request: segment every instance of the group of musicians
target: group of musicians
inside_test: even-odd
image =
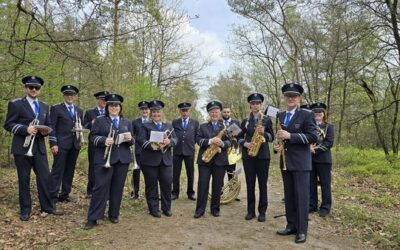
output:
[[[86,196],[90,201],[85,229],[92,229],[103,218],[108,203],[108,219],[113,223],[118,223],[124,185],[130,163],[135,162],[132,179],[132,199],[139,199],[140,171],[144,173],[145,195],[150,215],[157,218],[162,214],[168,217],[172,216],[171,201],[179,198],[181,168],[184,161],[187,175],[187,196],[189,200],[196,200],[194,218],[200,218],[205,214],[211,177],[211,191],[210,212],[215,218],[220,215],[221,192],[225,174],[231,179],[236,166],[228,162],[228,152],[236,140],[241,149],[247,189],[247,212],[245,219],[250,220],[256,217],[255,183],[257,178],[259,187],[258,212],[258,222],[265,222],[268,204],[267,186],[270,158],[269,143],[273,142],[273,151],[279,155],[284,187],[284,196],[287,223],[285,229],[277,231],[278,235],[296,235],[295,242],[300,243],[307,241],[308,213],[318,211],[317,179],[321,182],[322,199],[319,214],[323,218],[331,212],[331,174],[332,162],[330,150],[334,139],[334,127],[327,122],[325,103],[316,103],[308,107],[300,107],[303,88],[298,84],[286,84],[281,88],[286,110],[277,114],[277,133],[273,132],[271,117],[262,113],[261,109],[264,98],[263,94],[255,93],[248,96],[249,114],[241,123],[230,118],[231,110],[218,101],[210,101],[206,107],[210,120],[202,124],[190,117],[191,104],[185,102],[178,105],[181,116],[170,124],[163,122],[164,103],[158,100],[142,101],[138,104],[140,117],[131,122],[123,116],[123,96],[104,91],[94,94],[98,105],[84,113],[75,103],[79,89],[71,84],[61,87],[64,101],[51,107],[38,100],[44,81],[40,77],[28,76],[22,79],[26,96],[9,102],[4,128],[14,134],[12,148],[18,175],[20,210],[20,220],[25,221],[29,220],[32,207],[30,192],[30,175],[32,167],[36,176],[41,211],[54,215],[63,215],[56,207],[56,202],[71,202],[70,195],[76,163],[84,138],[83,131],[90,130],[89,136],[88,157],[89,162],[87,192]],[[196,143],[200,146],[197,159],[198,169],[197,198],[194,189],[194,161]],[[49,168],[44,139],[48,135],[54,160],[51,172]],[[234,141],[226,131],[233,124],[241,128]],[[208,154],[210,148],[219,150],[208,158],[203,155]],[[255,135],[263,140],[257,142],[252,141]]]

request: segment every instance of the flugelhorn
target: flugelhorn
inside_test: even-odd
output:
[[[106,162],[104,166],[105,168],[109,168],[111,167],[110,162],[111,155],[112,149],[114,143],[112,143],[112,144],[106,147],[104,155],[104,159],[106,159]],[[112,137],[114,140],[115,130],[113,128],[113,124],[111,124],[109,132],[107,138],[108,138]]]
[[[276,145],[282,145],[283,147],[282,151],[279,152],[280,159],[282,156],[282,160],[283,166],[282,170],[287,170],[285,154],[285,150],[284,145],[285,143],[283,139],[281,139],[276,136],[274,141],[273,144]],[[282,130],[282,126],[278,118],[277,120],[277,124],[278,130]]]
[[[23,146],[24,147],[30,147],[25,155],[25,156],[32,157],[33,157],[33,153],[32,153],[34,142],[36,137],[36,133],[35,135],[29,134],[31,135],[26,136],[25,139]],[[36,119],[33,119],[29,125],[30,126],[37,126],[39,124],[39,120],[35,118]]]

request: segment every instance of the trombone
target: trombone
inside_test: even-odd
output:
[[[26,135],[25,140],[23,146],[24,147],[30,147],[25,155],[25,156],[32,157],[34,156],[32,151],[33,149],[34,142],[36,137],[36,133],[35,135],[31,135],[31,134],[27,136]],[[30,126],[35,126],[39,125],[39,120],[35,118],[34,118],[29,125]]]
[[[104,155],[104,159],[106,159],[106,162],[104,166],[105,168],[109,168],[111,167],[110,162],[111,155],[112,149],[114,143],[112,143],[112,144],[106,147]],[[111,124],[109,132],[107,138],[112,137],[114,140],[115,130],[113,128],[113,124]]]

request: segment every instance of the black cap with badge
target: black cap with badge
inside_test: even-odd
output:
[[[27,86],[40,86],[44,85],[44,83],[43,79],[37,76],[24,76],[26,77],[22,78],[22,83],[26,85]]]
[[[117,94],[109,94],[105,96],[105,101],[108,103],[112,103],[119,104],[123,102],[123,97]]]
[[[288,96],[301,95],[304,91],[303,87],[301,85],[294,83],[289,83],[291,84],[286,84],[282,87],[281,91],[282,90],[283,95]]]
[[[182,109],[186,109],[186,110],[190,108],[191,106],[191,104],[187,102],[183,102],[183,103],[178,104],[177,107],[182,110]]]
[[[70,85],[66,85],[61,87],[61,92],[65,95],[75,95],[79,93],[79,89],[77,87]]]
[[[111,94],[107,91],[101,91],[96,93],[95,92],[94,97],[96,97],[96,99],[104,99],[106,95]]]
[[[149,103],[146,101],[142,101],[138,103],[138,107],[141,109],[148,109],[149,107]]]
[[[311,105],[311,110],[314,112],[325,112],[325,111],[327,107],[327,105],[321,102],[318,102]]]
[[[150,102],[149,105],[150,110],[158,110],[164,108],[164,103],[162,101],[158,100],[154,100]]]
[[[261,102],[261,104],[264,100],[264,96],[262,94],[258,93],[252,93],[254,94],[250,94],[247,99],[248,103],[255,102]]]
[[[208,103],[206,107],[207,111],[212,111],[210,110],[217,109],[222,110],[222,106],[221,102],[217,101],[212,101]]]

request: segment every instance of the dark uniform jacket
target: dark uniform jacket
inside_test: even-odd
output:
[[[325,135],[325,137],[322,142],[318,142],[319,146],[315,151],[315,154],[312,154],[312,161],[316,163],[332,163],[332,159],[331,152],[330,150],[333,145],[334,141],[334,125],[330,124],[322,124],[318,126],[324,131]]]
[[[167,130],[172,131],[173,128],[172,125],[166,123],[162,123],[161,129],[159,130],[154,122],[149,122],[144,124],[138,135],[137,139],[141,148],[140,158],[139,163],[148,166],[160,166],[162,162],[166,166],[172,166],[172,156],[171,147],[175,147],[177,143],[177,139],[174,131],[169,138],[171,142],[168,148],[164,154],[159,150],[154,150],[151,145],[150,139],[151,131],[158,131],[162,132]]]
[[[210,162],[208,163],[203,162],[202,157],[204,152],[211,144],[209,146],[210,139],[216,136],[220,131],[224,129],[224,125],[223,125],[222,121],[218,121],[218,130],[214,131],[211,121],[201,124],[198,130],[196,141],[200,147],[197,160],[197,164],[202,165],[210,165],[225,166],[229,165],[228,159],[227,150],[231,145],[231,143],[226,136],[222,136],[221,140],[223,141],[223,147],[221,148],[221,152],[216,154]]]
[[[95,147],[94,160],[93,164],[98,165],[103,165],[106,163],[106,159],[104,158],[104,154],[106,147],[105,142],[107,138],[110,131],[110,128],[113,123],[110,117],[102,116],[98,116],[93,124],[90,137],[90,141]],[[121,143],[120,145],[113,144],[111,153],[110,162],[111,165],[119,162],[123,164],[127,164],[133,161],[133,159],[130,151],[130,147],[134,142],[133,138],[131,141]],[[132,125],[130,121],[124,118],[120,117],[118,130],[112,127],[115,132],[114,137],[114,141],[116,141],[117,135],[123,133],[130,132],[132,135]]]
[[[271,118],[265,115],[263,118],[262,124],[264,128],[264,134],[265,142],[261,144],[258,154],[255,158],[260,159],[270,159],[270,153],[269,146],[268,142],[273,142],[274,138]],[[250,118],[246,118],[242,121],[241,126],[242,131],[240,137],[239,143],[242,147],[245,142],[251,142],[254,133],[256,128],[256,124],[254,122],[253,115]],[[243,146],[242,152],[242,158],[245,159],[251,158],[253,157],[248,155],[248,149]]]
[[[132,121],[133,133],[134,137],[136,138],[135,143],[135,155],[139,155],[141,152],[141,146],[140,146],[138,141],[137,138],[141,129],[143,125],[142,121],[142,117],[141,117]],[[137,160],[139,160],[138,158]],[[148,118],[147,119],[148,121]]]
[[[71,118],[69,111],[65,103],[63,103],[52,106],[50,110],[51,126],[53,130],[49,137],[50,147],[57,145],[61,148],[68,150],[73,147],[77,150],[80,150],[80,142],[77,140],[75,132],[72,132],[72,130],[75,126],[76,118],[78,116],[82,123],[83,117],[83,111],[75,105],[74,106],[75,117]]]
[[[174,155],[194,156],[195,152],[195,146],[197,133],[199,125],[199,122],[193,119],[189,118],[188,119],[186,130],[183,127],[183,125],[182,118],[177,119],[173,120],[172,125],[176,134],[178,141],[176,146],[173,151]]]
[[[22,147],[25,141],[25,137],[29,135],[27,129],[29,125],[35,117],[35,114],[26,97],[17,99],[13,100],[8,103],[8,111],[4,127],[6,130],[14,134],[12,144],[11,153],[17,155],[22,155],[26,154],[30,147]],[[48,105],[40,101],[39,102],[39,114],[38,118],[39,122],[39,125],[43,125],[50,126],[50,118],[49,109]],[[37,145],[41,154],[47,154],[44,138],[40,133],[37,133],[34,146],[32,151],[33,153],[37,152]]]
[[[311,162],[311,157],[310,144],[316,143],[318,138],[317,133],[317,126],[315,121],[313,112],[305,109],[297,108],[294,114],[289,123],[287,128],[283,125],[285,120],[286,112],[282,112],[278,114],[279,120],[282,125],[282,128],[292,134],[290,140],[285,140],[285,150],[286,162],[287,170],[292,171],[311,171],[312,167]]]
[[[90,130],[92,129],[92,120],[99,116],[100,116],[100,114],[98,108],[96,107],[97,108],[90,109],[86,111],[84,116],[83,125],[84,127]]]

